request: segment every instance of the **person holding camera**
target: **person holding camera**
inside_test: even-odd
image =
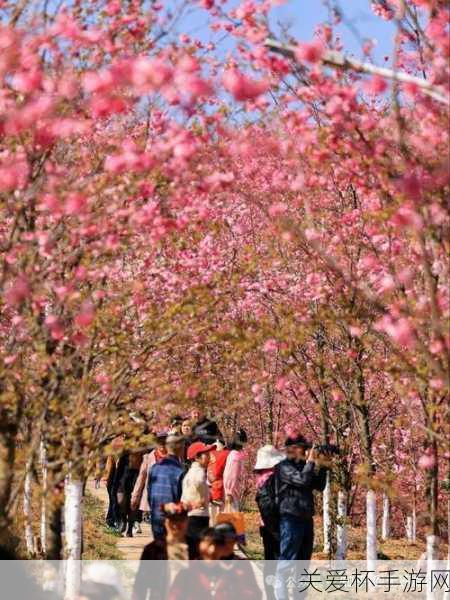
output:
[[[300,435],[286,439],[286,458],[275,467],[275,485],[279,515],[280,554],[277,569],[275,589],[276,600],[287,600],[287,584],[288,575],[296,566],[294,561],[309,561],[312,555],[314,539],[314,527],[313,523],[314,509],[314,491],[323,491],[326,485],[326,469],[323,465],[316,471],[316,465],[320,459],[318,450]]]
[[[280,560],[302,560],[309,561],[312,554],[314,538],[313,518],[314,514],[314,491],[323,491],[326,485],[326,467],[320,466],[317,472],[316,465],[320,457],[315,447],[310,445],[302,435],[286,439],[286,459],[280,462],[276,467],[278,490],[278,498],[280,521]]]

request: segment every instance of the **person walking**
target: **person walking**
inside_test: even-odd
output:
[[[303,436],[297,435],[286,440],[286,458],[276,466],[276,483],[278,490],[280,521],[280,555],[277,570],[276,600],[283,600],[287,599],[286,579],[296,560],[309,562],[313,551],[314,535],[313,517],[314,513],[314,490],[323,491],[326,484],[326,468],[322,467],[316,472],[316,462],[318,458],[316,450],[310,446]]]
[[[211,451],[210,456],[210,461],[207,470],[207,477],[210,488],[210,503],[209,507],[210,521],[211,526],[215,525],[217,514],[223,509],[224,503],[224,486],[223,479],[226,461],[230,451],[225,445],[224,440],[220,439],[216,440],[216,449]]]
[[[183,419],[184,418],[179,415],[175,415],[171,418],[170,425],[170,433],[178,435],[182,434],[181,428],[182,428]]]
[[[193,432],[192,423],[190,419],[185,419],[182,421],[181,428],[181,433],[185,439],[186,447],[190,445],[193,441]]]
[[[113,479],[111,487],[111,493],[113,500],[113,507],[115,527],[122,535],[125,532],[126,528],[126,511],[125,502],[124,481],[124,477],[128,464],[129,455],[126,453],[122,453],[117,460],[115,467]]]
[[[158,432],[156,435],[156,447],[150,450],[148,453],[144,454],[139,473],[134,486],[131,498],[131,508],[134,510],[141,510],[144,516],[149,515],[150,509],[147,492],[149,471],[153,465],[161,461],[166,455],[166,446],[167,432]]]
[[[126,537],[133,537],[133,528],[135,523],[141,524],[142,518],[142,512],[138,509],[133,509],[131,502],[133,490],[138,477],[143,458],[142,452],[133,452],[128,455],[128,461],[124,473],[122,486],[124,495],[123,508],[124,519],[126,527]]]
[[[164,518],[161,508],[163,504],[180,501],[182,490],[182,481],[184,474],[184,470],[181,462],[183,453],[183,437],[175,435],[169,435],[166,440],[166,448],[167,454],[160,462],[153,465],[150,469],[148,481],[147,491],[150,510],[151,528],[155,539],[161,539],[165,537]]]
[[[277,492],[275,484],[275,466],[285,459],[285,455],[280,452],[272,445],[265,445],[257,451],[257,458],[254,470],[256,477],[256,501],[261,515],[260,533],[263,543],[265,560],[277,560],[279,556],[279,517],[277,503]]]
[[[275,600],[274,588],[271,584],[276,571],[276,567],[272,561],[278,560],[280,546],[279,525],[278,494],[275,483],[275,468],[286,456],[277,450],[273,445],[266,445],[257,450],[257,458],[254,468],[254,472],[256,476],[256,501],[260,514],[260,533],[263,545],[264,553],[264,582],[267,600]]]
[[[230,451],[227,457],[223,475],[223,481],[225,500],[225,511],[230,510],[234,512],[239,511],[239,506],[240,496],[245,460],[244,447],[247,442],[247,436],[245,430],[241,429],[236,433],[231,444]]]
[[[206,444],[212,444],[219,438],[223,437],[216,422],[208,418],[203,410],[195,407],[191,412],[191,416],[193,423],[193,437],[192,441],[201,441]]]
[[[116,498],[113,492],[113,486],[115,477],[117,460],[113,456],[109,455],[106,461],[105,470],[103,474],[103,478],[106,483],[106,487],[108,495],[108,507],[106,517],[106,525],[110,528],[115,528],[117,524],[116,519],[117,519],[116,508]]]
[[[195,442],[189,446],[187,456],[188,460],[192,461],[191,465],[183,480],[181,502],[192,507],[188,514],[188,537],[193,544],[198,540],[202,531],[208,528],[209,524],[209,501],[210,497],[207,482],[206,471],[210,458],[210,452],[215,449],[215,445],[207,445],[202,442]]]

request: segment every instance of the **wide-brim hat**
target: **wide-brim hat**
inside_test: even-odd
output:
[[[265,445],[257,451],[257,456],[256,463],[253,470],[258,470],[269,469],[273,468],[280,462],[284,460],[285,456],[282,452],[278,451],[273,445]]]

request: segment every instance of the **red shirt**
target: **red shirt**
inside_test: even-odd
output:
[[[215,450],[210,453],[210,460],[207,471],[208,480],[211,485],[211,490],[210,497],[211,501],[223,501],[224,497],[223,475],[227,458],[230,450],[226,449],[221,450]]]

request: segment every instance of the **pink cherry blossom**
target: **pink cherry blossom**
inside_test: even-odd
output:
[[[29,298],[31,291],[27,278],[24,276],[18,276],[12,283],[9,289],[6,291],[5,296],[6,303],[11,306],[20,306],[23,302]]]
[[[434,457],[430,454],[424,454],[418,459],[418,464],[420,468],[425,470],[434,468],[435,464],[435,462]]]
[[[64,207],[64,212],[68,215],[78,215],[82,214],[85,210],[87,205],[87,200],[86,196],[81,193],[73,192],[68,197],[65,202]]]
[[[87,301],[82,304],[79,314],[76,315],[74,320],[76,325],[81,328],[86,328],[90,326],[94,321],[95,313],[94,308],[91,302]]]
[[[241,101],[254,100],[269,89],[269,85],[267,81],[263,80],[256,81],[248,77],[236,68],[232,68],[225,71],[222,77],[222,82],[226,90],[233,95],[236,100]]]
[[[298,44],[296,50],[296,56],[298,60],[302,62],[305,61],[309,63],[316,63],[320,61],[323,55],[325,49],[321,41],[317,40],[317,41],[301,43]]]
[[[408,347],[413,347],[415,344],[415,339],[414,330],[409,321],[403,317],[396,319],[393,318],[389,315],[384,315],[375,325],[375,329],[386,333],[396,342],[400,345]]]
[[[265,343],[263,347],[263,351],[266,353],[270,353],[275,352],[278,350],[279,345],[276,339],[270,339],[265,342]]]

